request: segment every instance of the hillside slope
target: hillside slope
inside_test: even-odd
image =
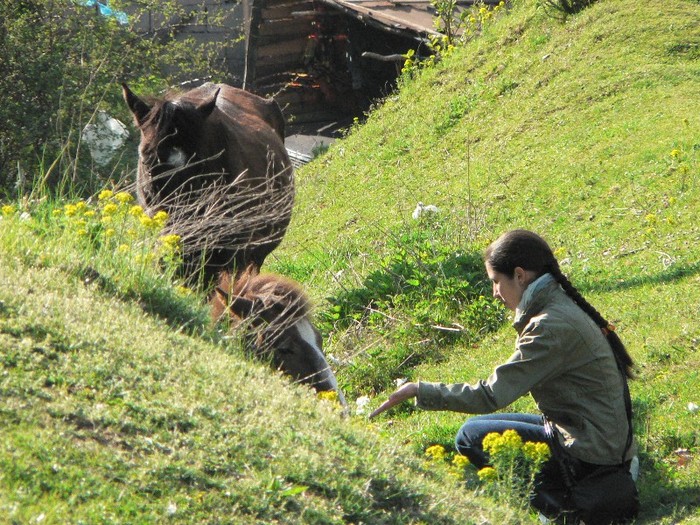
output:
[[[642,464],[642,523],[700,523],[699,413],[687,408],[700,401],[700,228],[698,224],[700,145],[700,6],[693,0],[672,0],[660,6],[631,0],[602,0],[563,24],[548,17],[529,0],[520,2],[485,28],[484,34],[411,80],[325,155],[299,172],[297,205],[288,235],[268,266],[302,282],[317,304],[329,353],[336,354],[339,379],[348,392],[368,394],[378,404],[397,378],[461,381],[482,377],[511,351],[512,331],[505,322],[483,331],[480,339],[431,335],[413,341],[415,320],[409,303],[375,313],[387,322],[371,324],[360,316],[347,325],[331,323],[334,302],[349,290],[371,291],[366,278],[398,250],[405,231],[426,231],[477,260],[480,249],[503,230],[519,226],[537,230],[550,240],[570,277],[603,313],[612,319],[639,365],[639,380],[631,384]],[[76,252],[65,260],[48,251],[62,239],[49,240],[41,201],[19,204],[31,217],[5,216],[0,224],[0,516],[9,523],[232,523],[395,524],[534,523],[535,517],[456,482],[449,472],[425,466],[420,458],[426,446],[439,442],[448,447],[463,415],[416,412],[407,407],[375,422],[342,417],[336,407],[246,359],[237,345],[193,321],[203,310],[195,296],[190,303],[191,319],[172,318],[143,299],[132,301],[90,278],[93,264]],[[410,216],[418,201],[440,207],[437,217],[415,222]],[[383,358],[397,345],[411,350],[396,369]],[[531,402],[522,399],[514,408],[531,409]],[[679,448],[690,461],[681,465]]]
[[[518,226],[538,231],[550,241],[567,274],[599,310],[614,322],[638,364],[639,376],[632,389],[644,473],[641,482],[645,522],[700,522],[700,461],[684,461],[698,455],[700,387],[700,227],[700,7],[696,1],[671,1],[663,5],[629,0],[603,0],[563,23],[549,18],[531,2],[523,2],[485,28],[484,34],[407,83],[343,140],[300,173],[296,214],[275,265],[307,282],[322,312],[329,311],[345,290],[367,288],[367,280],[395,250],[402,232],[425,228],[427,222],[410,218],[417,202],[437,205],[444,239],[476,255],[501,232]],[[416,368],[399,367],[384,374],[392,380],[405,377],[445,381],[471,381],[485,376],[512,351],[512,328],[505,326],[475,347],[472,341],[440,346]],[[356,382],[355,369],[385,359],[397,345],[385,326],[366,326],[347,329],[329,327],[330,352],[345,359],[340,381]],[[463,415],[417,413],[392,419],[392,431],[419,449],[441,438],[447,447]],[[402,342],[416,349],[408,357],[414,360],[432,343],[414,339]],[[407,312],[400,309],[381,313],[394,321]],[[533,410],[529,400],[521,400],[514,409]],[[386,396],[368,387],[370,395]]]

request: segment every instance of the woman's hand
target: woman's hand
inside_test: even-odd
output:
[[[418,392],[418,383],[409,382],[404,384],[397,390],[389,396],[388,400],[381,405],[370,414],[369,417],[371,419],[392,407],[402,402],[417,396]]]

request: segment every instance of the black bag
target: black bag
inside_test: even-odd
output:
[[[599,525],[615,523],[622,523],[633,520],[637,516],[639,509],[639,502],[637,489],[626,464],[618,466],[602,466],[576,482],[569,489],[568,501],[564,505],[570,508],[576,517],[587,525]]]

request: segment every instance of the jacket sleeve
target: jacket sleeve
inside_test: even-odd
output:
[[[548,329],[537,319],[533,318],[518,339],[515,351],[507,362],[498,366],[487,380],[482,380],[472,385],[463,383],[453,384],[419,382],[416,403],[418,407],[428,410],[445,410],[477,414],[490,413],[503,408],[527,393],[536,385],[563,368],[565,356],[561,342],[554,332]]]

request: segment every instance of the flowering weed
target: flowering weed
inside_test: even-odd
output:
[[[518,433],[513,430],[507,430],[502,433],[490,433],[483,439],[483,448],[489,455],[491,466],[479,470],[478,476],[484,485],[485,490],[495,498],[505,500],[514,505],[522,505],[527,502],[526,498],[534,489],[535,477],[545,463],[551,456],[550,448],[546,443],[524,442]]]

